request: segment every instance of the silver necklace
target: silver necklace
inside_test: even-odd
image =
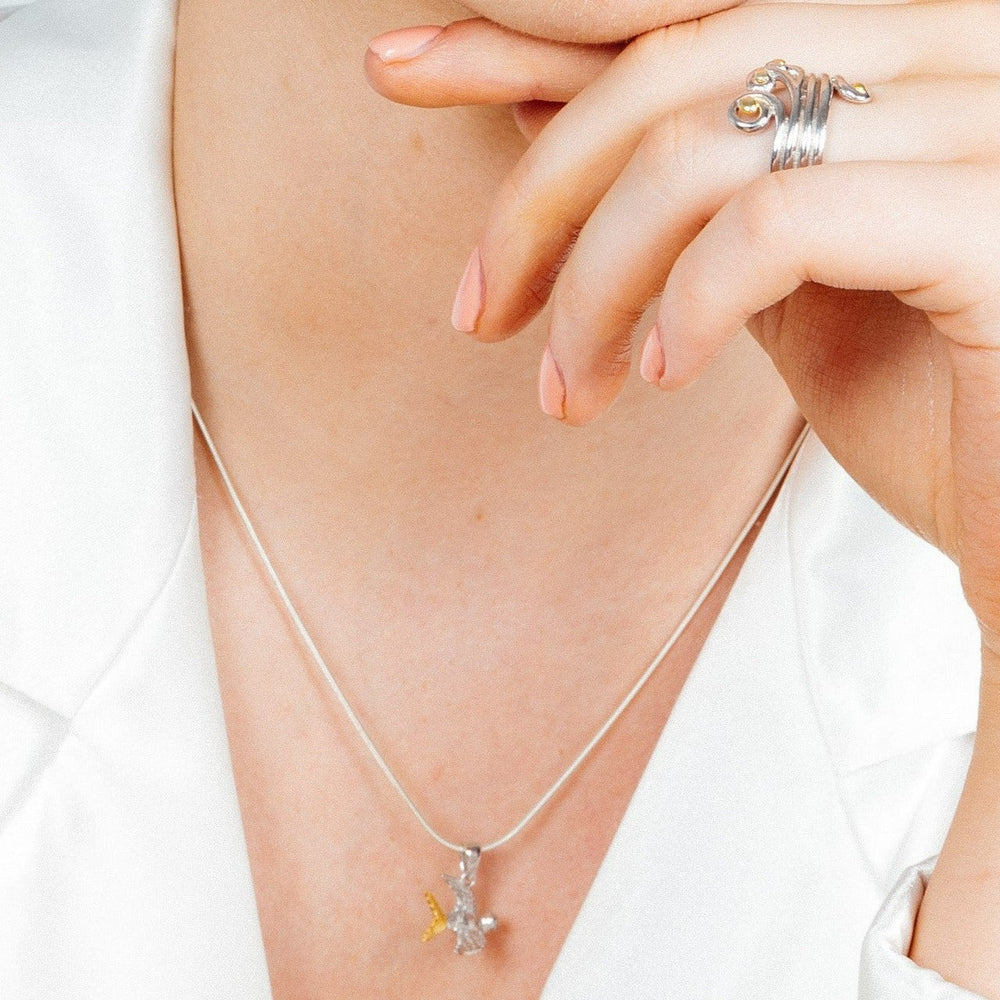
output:
[[[393,772],[335,679],[284,587],[234,487],[225,465],[196,404],[191,400],[192,412],[232,504],[251,544],[297,634],[365,747],[383,774],[424,830],[441,846],[459,855],[459,875],[442,875],[455,897],[455,906],[447,913],[430,892],[424,893],[433,918],[422,939],[428,942],[446,929],[456,934],[455,953],[466,955],[481,951],[485,945],[486,935],[497,927],[499,921],[492,915],[479,916],[473,891],[482,855],[505,845],[521,833],[557,794],[576,772],[645,686],[700,609],[776,492],[808,433],[808,425],[803,429],[753,512],[703,588],[657,654],[577,756],[541,797],[513,827],[501,836],[481,846],[465,844],[448,839],[435,830]]]

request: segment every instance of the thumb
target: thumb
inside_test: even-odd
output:
[[[442,28],[427,26],[405,28],[372,38],[365,59],[365,72],[375,91],[398,103],[424,107],[489,104],[524,104],[538,112],[536,102],[565,104],[600,74],[621,50],[624,45],[586,45],[554,41],[521,34],[481,18],[458,21]]]

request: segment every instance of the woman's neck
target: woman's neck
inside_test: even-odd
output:
[[[529,498],[549,497],[537,545],[561,546],[584,529],[606,534],[609,511],[644,537],[677,545],[678,523],[657,514],[675,507],[694,511],[681,533],[702,543],[730,535],[729,520],[752,507],[790,433],[795,412],[769,364],[749,341],[738,341],[701,383],[674,397],[657,393],[636,378],[612,410],[588,429],[564,428],[537,412],[536,371],[545,334],[544,317],[504,345],[479,345],[452,331],[448,321],[454,287],[496,186],[525,146],[506,109],[415,110],[391,105],[368,88],[361,67],[367,37],[401,23],[391,4],[273,5],[256,17],[232,0],[183,0],[179,13],[175,104],[175,179],[195,394],[235,472],[277,517],[292,509],[301,522],[329,519],[352,526],[352,545],[399,523],[402,509],[427,511],[424,530],[408,518],[412,545],[442,545],[442,527],[481,508],[485,496],[512,533],[528,531]],[[428,4],[428,21],[463,15],[460,7]]]
[[[246,5],[220,0],[185,0],[180,9],[175,104],[175,174],[190,339],[197,387],[211,410],[218,395],[239,396],[245,387],[257,408],[273,393],[283,396],[282,407],[309,411],[312,424],[342,425],[344,408],[364,407],[371,423],[412,395],[422,421],[464,399],[477,410],[502,402],[525,410],[531,397],[511,389],[512,361],[466,342],[448,324],[453,291],[494,189],[525,146],[506,109],[423,111],[393,106],[368,88],[361,68],[367,37],[389,24],[380,5],[279,5],[254,19]],[[458,367],[477,364],[464,383]]]

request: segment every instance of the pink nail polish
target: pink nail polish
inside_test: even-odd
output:
[[[480,251],[477,247],[471,255],[460,283],[453,307],[451,321],[456,330],[463,333],[474,333],[483,307],[485,281]]]
[[[646,340],[642,353],[640,365],[640,372],[644,380],[652,384],[658,384],[665,374],[665,358],[662,343],[662,336],[658,326],[654,326]]]
[[[566,393],[564,381],[552,354],[551,349],[547,346],[543,355],[540,369],[539,386],[539,392],[541,408],[545,414],[560,420],[565,419],[565,401]]]
[[[385,63],[399,62],[414,58],[424,52],[444,30],[438,26],[416,26],[401,29],[380,35],[369,42],[369,49]]]

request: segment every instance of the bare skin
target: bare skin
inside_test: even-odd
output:
[[[463,339],[447,325],[454,286],[497,183],[525,146],[504,108],[424,113],[392,106],[368,89],[360,65],[368,37],[410,18],[442,22],[467,12],[451,4],[343,3],[261,10],[225,0],[184,0],[180,12],[175,103],[175,177],[195,392],[249,509],[321,648],[396,768],[442,831],[459,839],[490,839],[514,824],[591,734],[664,640],[756,504],[802,424],[796,408],[766,357],[747,336],[729,346],[708,377],[676,396],[652,393],[635,380],[603,420],[571,430],[546,419],[535,407],[537,358],[545,337],[544,318],[507,344],[484,346]],[[640,702],[567,790],[521,839],[483,864],[484,901],[507,921],[492,952],[466,962],[441,961],[447,942],[419,945],[429,915],[421,896],[455,860],[423,834],[375,769],[290,636],[202,454],[199,459],[202,532],[223,694],[273,986],[277,998],[440,995],[522,998],[538,994],[738,565],[738,560]]]

